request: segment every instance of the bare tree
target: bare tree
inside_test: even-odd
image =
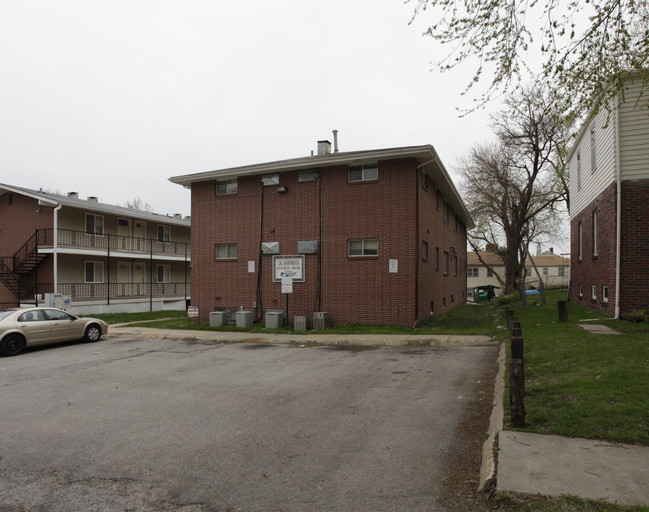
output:
[[[556,188],[556,180],[553,164],[565,130],[561,120],[555,116],[551,103],[538,88],[529,88],[507,99],[506,108],[493,118],[493,127],[498,141],[492,144],[475,146],[461,164],[460,171],[463,181],[464,197],[477,227],[468,234],[474,250],[483,244],[496,247],[504,262],[505,275],[497,277],[504,286],[506,294],[515,290],[517,280],[521,278],[529,245],[540,232],[546,232],[553,223],[561,204],[562,194]]]
[[[129,201],[127,200],[124,206],[128,208],[148,212],[154,212],[154,207],[148,203],[144,203],[142,199],[139,196]]]

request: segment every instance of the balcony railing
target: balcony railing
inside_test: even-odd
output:
[[[154,239],[111,234],[90,234],[85,232],[65,229],[58,229],[57,246],[61,248],[89,249],[109,253],[133,253],[146,255],[184,257],[191,260],[191,247],[190,243],[173,241],[165,242]],[[53,246],[53,230],[39,230],[39,247]]]
[[[172,282],[168,283],[59,283],[57,289],[58,293],[68,297],[74,302],[76,301],[103,300],[137,299],[146,298],[158,299],[163,298],[188,298],[190,295],[190,285],[183,282]]]

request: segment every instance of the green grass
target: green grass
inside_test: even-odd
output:
[[[569,323],[559,323],[556,302],[561,296],[550,294],[546,305],[515,306],[515,312],[521,324],[525,347],[525,371],[527,424],[526,431],[549,434],[649,445],[649,380],[646,375],[649,364],[649,324],[638,324],[608,319],[593,311],[573,302],[568,303]],[[623,335],[609,335],[588,333],[578,325],[582,319],[602,318],[596,323],[605,323]]]
[[[158,311],[135,313],[116,313],[92,315],[93,317],[101,319],[109,324],[128,323],[155,320],[166,318],[178,317],[187,318],[187,311],[183,310],[174,310],[172,311]]]

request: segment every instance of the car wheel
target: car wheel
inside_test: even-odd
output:
[[[25,340],[20,335],[14,334],[8,334],[0,343],[0,355],[5,356],[14,356],[19,354],[24,349],[25,345]]]
[[[95,324],[92,324],[87,327],[85,332],[84,339],[89,342],[94,342],[99,341],[101,336],[102,332],[99,326]]]

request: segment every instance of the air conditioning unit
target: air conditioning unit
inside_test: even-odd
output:
[[[313,330],[325,330],[330,328],[330,312],[314,312],[313,317]]]

